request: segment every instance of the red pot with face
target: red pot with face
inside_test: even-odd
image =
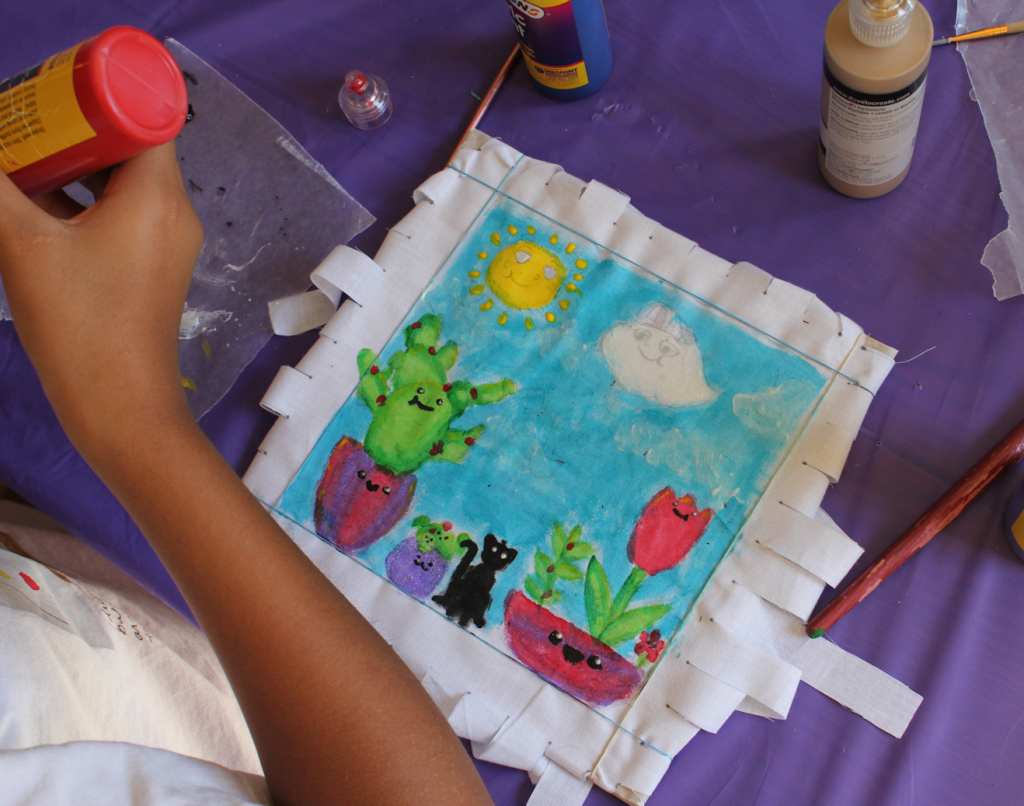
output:
[[[389,531],[403,517],[411,502],[416,486],[416,477],[410,474],[396,475],[379,468],[365,452],[361,443],[349,437],[345,437],[334,447],[317,489],[314,510],[314,521],[317,534],[331,542],[347,553],[358,551],[372,544]]]
[[[511,591],[506,599],[504,627],[507,641],[515,656],[527,666],[566,692],[588,704],[598,706],[606,705],[630,697],[643,677],[638,669],[614,650],[574,625],[535,603],[520,591]]]

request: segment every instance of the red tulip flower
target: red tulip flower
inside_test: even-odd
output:
[[[627,548],[628,559],[649,575],[654,575],[679,564],[698,541],[715,512],[709,508],[699,512],[694,499],[690,494],[679,499],[671,488],[667,487],[655,495],[645,507],[632,533]]]

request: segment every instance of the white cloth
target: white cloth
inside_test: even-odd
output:
[[[210,645],[201,632],[52,521],[26,507],[0,501],[0,781],[0,805],[28,803],[67,804],[269,803],[256,751],[235,698]]]

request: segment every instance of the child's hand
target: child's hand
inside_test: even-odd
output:
[[[93,207],[84,210],[60,192],[31,203],[6,176],[0,175],[0,271],[17,332],[42,381],[43,387],[69,437],[90,461],[98,460],[97,451],[117,450],[119,437],[130,442],[134,430],[157,418],[188,417],[177,364],[177,337],[182,310],[196,259],[202,244],[202,228],[183,187],[172,142],[129,160],[114,169]]]

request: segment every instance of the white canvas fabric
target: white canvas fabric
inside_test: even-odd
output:
[[[624,195],[595,181],[585,182],[477,132],[469,138],[446,170],[428,180],[415,193],[416,208],[394,228],[374,260],[383,278],[373,302],[344,302],[295,371],[283,371],[268,394],[267,407],[280,415],[244,480],[268,507],[276,505],[333,415],[359,382],[353,358],[361,347],[379,351],[491,200],[499,196],[511,199],[610,251],[618,260],[656,274],[753,329],[765,343],[781,343],[833,373],[803,433],[782,462],[682,629],[633,698],[597,710],[553,687],[524,666],[407,595],[375,573],[276,512],[275,516],[301,547],[354,602],[421,677],[458,732],[472,739],[477,756],[530,771],[541,781],[552,766],[639,805],[649,798],[674,755],[701,729],[718,730],[734,709],[783,719],[801,678],[896,736],[902,732],[921,699],[904,686],[837,649],[819,648],[802,631],[825,585],[838,585],[861,552],[819,509],[825,490],[837,481],[871,399],[893,365],[895,351],[867,337],[860,327],[810,294],[747,263],[731,264],[639,214]],[[348,296],[359,293],[360,278],[336,284]]]

